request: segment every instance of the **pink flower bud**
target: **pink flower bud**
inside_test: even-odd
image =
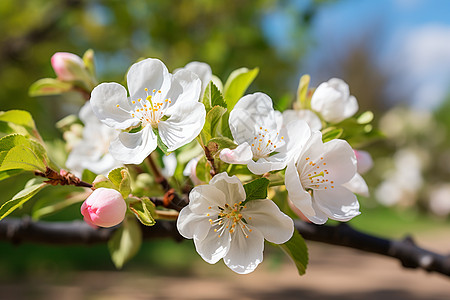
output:
[[[363,174],[370,170],[373,166],[373,161],[371,156],[367,151],[359,150],[354,150],[357,161],[357,172],[361,174]]]
[[[51,61],[52,66],[59,80],[67,81],[80,80],[80,73],[84,73],[85,66],[83,60],[78,56],[74,54],[66,52],[57,52],[52,56]]]
[[[124,199],[120,193],[114,189],[102,188],[98,188],[88,197],[81,207],[81,213],[84,217],[84,219],[89,225],[104,227],[112,227],[122,222],[125,216],[127,207]]]

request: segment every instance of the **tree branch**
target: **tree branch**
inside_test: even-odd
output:
[[[398,259],[405,268],[417,268],[450,276],[450,257],[433,252],[419,247],[409,238],[402,240],[391,240],[367,234],[356,230],[346,224],[340,224],[335,226],[327,225],[316,225],[296,220],[295,226],[305,239],[335,245],[343,246]],[[20,219],[6,218],[0,222],[0,240],[7,241],[17,244],[23,242],[29,242],[59,245],[105,243],[110,237],[116,228],[104,228],[94,229],[82,221],[62,222],[53,222],[33,221],[29,218]],[[153,227],[143,227],[143,237],[147,239],[169,237],[178,240],[183,239],[178,232],[174,221],[159,220]]]

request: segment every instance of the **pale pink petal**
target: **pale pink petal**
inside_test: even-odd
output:
[[[347,189],[343,187],[338,186],[333,189],[329,190],[318,190],[314,191],[314,200],[320,210],[330,218],[334,220],[341,221],[348,221],[354,217],[360,214],[359,209],[359,205],[358,201],[356,197],[352,192]]]
[[[246,142],[245,142],[235,147],[237,148],[233,149],[226,148],[220,151],[219,158],[223,161],[230,164],[247,164],[251,159],[252,161],[253,154],[250,145]]]

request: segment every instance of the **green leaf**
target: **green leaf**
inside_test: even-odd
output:
[[[344,130],[341,128],[329,127],[322,131],[322,138],[323,142],[326,142],[335,139],[337,139],[342,136]]]
[[[153,203],[147,198],[143,198],[135,201],[130,202],[129,205],[130,210],[134,213],[141,223],[147,226],[152,226],[156,223],[152,215],[151,211],[155,211],[155,207]]]
[[[118,186],[117,186],[108,178],[103,175],[98,175],[95,179],[92,184],[94,188],[106,188],[118,190]]]
[[[163,142],[160,137],[158,129],[154,128],[153,129],[154,134],[157,136],[157,143],[158,147],[162,150],[165,155],[169,155],[171,153],[168,150],[168,148]]]
[[[206,111],[207,113],[215,106],[220,106],[226,108],[227,108],[227,105],[221,93],[215,84],[211,81],[206,88],[202,101],[202,102],[205,106]]]
[[[224,113],[220,121],[216,131],[217,136],[227,137],[228,138],[233,139],[233,138],[229,125],[229,111],[228,111]]]
[[[225,84],[224,91],[224,97],[226,101],[228,109],[231,111],[240,98],[242,97],[249,86],[255,79],[259,72],[259,68],[255,68],[250,70],[246,68],[241,68],[232,72],[228,78]]]
[[[55,95],[70,91],[72,89],[73,85],[69,83],[61,81],[57,79],[49,78],[45,78],[37,81],[32,84],[29,89],[29,96],[33,97],[38,96],[51,95]]]
[[[82,59],[85,65],[91,76],[95,76],[95,67],[94,52],[92,49],[88,49],[84,54]]]
[[[4,112],[0,112],[0,121],[9,122],[19,125],[24,126],[31,128],[35,128],[35,124],[33,119],[30,113],[26,111],[20,110],[11,110]]]
[[[246,194],[246,201],[261,199],[266,199],[267,197],[267,192],[268,186],[270,182],[271,181],[266,178],[258,178],[244,185],[244,187]]]
[[[310,81],[310,77],[307,73],[300,78],[298,89],[297,92],[297,100],[300,106],[300,109],[304,109],[309,108],[309,104],[307,100],[307,93]]]
[[[29,181],[26,185],[24,189],[18,193],[10,200],[5,202],[0,208],[0,220],[2,219],[21,206],[30,199],[48,184],[41,181],[45,180],[40,178],[38,179],[36,178]]]
[[[0,171],[0,181],[4,180],[5,179],[12,177],[19,174],[23,172],[23,170],[21,169],[12,169],[8,170]]]
[[[308,262],[308,249],[306,244],[302,236],[294,229],[294,234],[290,240],[283,244],[279,245],[292,259],[296,265],[297,268],[300,276],[305,274]]]
[[[196,175],[198,179],[204,182],[209,182],[211,178],[210,173],[210,166],[205,157],[203,156],[198,162],[196,168]]]
[[[113,262],[116,268],[120,269],[123,267],[124,263],[131,259],[138,251],[142,243],[142,234],[141,229],[135,218],[125,218],[120,228],[116,230],[111,238],[108,242],[108,248]]]
[[[225,113],[227,110],[226,108],[219,106],[215,106],[207,113],[204,126],[201,133],[202,138],[205,143],[208,141],[212,138],[216,136],[216,130],[219,123],[222,117]]]
[[[23,145],[19,145],[11,148],[3,159],[0,166],[0,171],[15,169],[20,169],[30,171],[34,171],[38,170],[45,173],[46,166],[42,160],[34,153],[30,147]]]
[[[237,147],[237,145],[230,139],[226,137],[216,137],[209,140],[208,144],[210,143],[214,143],[218,145],[218,150],[220,150],[226,148],[233,149]]]
[[[116,188],[122,195],[124,199],[128,198],[128,196],[131,192],[131,182],[130,175],[128,171],[125,167],[122,167],[114,169],[108,174],[108,178]],[[100,177],[99,178],[99,182],[102,181],[104,185],[108,185],[106,181]]]
[[[11,134],[4,137],[0,139],[0,154],[1,152],[0,159],[0,166],[6,157],[12,148],[19,146],[27,148],[31,152],[33,157],[37,157],[44,165],[49,161],[46,151],[42,145],[22,135],[16,134]],[[17,168],[7,168],[10,169],[24,169],[19,167]],[[8,152],[4,154],[3,152]],[[0,171],[2,168],[0,167]]]

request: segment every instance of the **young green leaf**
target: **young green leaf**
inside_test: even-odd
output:
[[[0,112],[0,121],[6,122],[10,122],[18,125],[25,126],[31,128],[35,128],[35,124],[33,119],[30,113],[26,111],[20,110],[11,110],[4,112]]]
[[[20,169],[30,171],[34,171],[38,170],[45,173],[46,167],[44,161],[40,159],[40,157],[33,152],[31,148],[24,145],[19,145],[11,148],[3,159],[0,166],[0,171],[16,169]]]
[[[31,97],[49,95],[55,95],[70,91],[73,87],[72,84],[55,79],[51,78],[45,78],[37,81],[32,84],[29,89],[29,96]]]
[[[307,100],[307,93],[310,81],[310,77],[307,73],[300,78],[298,89],[297,92],[297,103],[299,103],[299,109],[305,109],[309,108],[310,105]]]
[[[246,201],[261,199],[266,199],[267,197],[267,192],[268,186],[270,182],[271,181],[266,178],[258,178],[246,184],[244,184],[244,188],[246,195]]]
[[[113,188],[120,192],[124,198],[125,199],[127,198],[131,191],[131,184],[130,175],[128,171],[125,167],[121,167],[119,168],[114,169],[108,174],[108,178],[115,187]],[[99,185],[108,185],[107,181],[106,181],[100,177],[99,181],[103,182]],[[102,186],[105,187],[107,186]]]
[[[39,160],[45,165],[49,160],[46,151],[42,145],[22,135],[16,134],[10,134],[0,139],[0,153],[4,153],[0,157],[0,166],[11,149],[17,146],[21,146],[27,148],[33,155],[35,157]],[[19,169],[21,168],[16,168]]]
[[[160,149],[161,150],[162,150],[165,155],[169,155],[171,153],[168,150],[168,148],[163,142],[160,137],[159,132],[157,129],[153,128],[153,131],[154,133],[157,137],[157,144]]]
[[[135,201],[130,202],[129,205],[130,210],[134,213],[141,223],[147,226],[152,226],[156,223],[151,213],[152,209],[154,212],[154,204],[147,198],[145,199],[139,199]]]
[[[230,139],[226,137],[216,137],[209,140],[208,144],[209,146],[209,143],[214,143],[218,145],[218,150],[220,150],[226,148],[233,149],[237,147],[237,145]]]
[[[326,142],[335,139],[337,139],[342,136],[343,132],[343,129],[341,128],[329,127],[322,132],[323,134],[322,138],[323,142]]]
[[[111,238],[108,242],[108,248],[113,262],[117,269],[121,269],[123,267],[124,263],[131,259],[138,251],[142,243],[142,234],[141,229],[135,218],[125,218],[120,228],[116,230]]]
[[[18,193],[10,200],[5,202],[0,208],[0,220],[2,219],[21,206],[30,199],[48,184],[43,182],[44,178],[36,178],[29,181],[26,185],[24,189]]]
[[[202,140],[206,143],[212,138],[216,136],[216,130],[219,123],[223,115],[227,110],[226,108],[219,106],[215,106],[207,113],[204,126],[201,133]]]
[[[304,275],[305,274],[308,262],[308,249],[306,244],[302,236],[294,229],[294,234],[290,240],[283,244],[279,245],[292,259],[296,265],[297,268],[300,275]]]
[[[211,81],[207,86],[204,95],[202,99],[202,103],[206,106],[205,107],[207,113],[215,106],[220,106],[226,108],[227,108],[227,105],[221,93],[215,84]]]
[[[259,72],[259,68],[255,68],[250,70],[246,68],[241,68],[232,72],[228,78],[225,84],[224,91],[224,97],[226,101],[228,109],[230,110],[234,107],[238,100],[242,97],[249,86],[255,79]]]
[[[19,174],[23,172],[23,170],[21,169],[12,169],[8,170],[0,171],[0,181],[1,181]],[[0,152],[0,156],[1,154],[3,152]],[[1,157],[0,160],[1,162]]]

